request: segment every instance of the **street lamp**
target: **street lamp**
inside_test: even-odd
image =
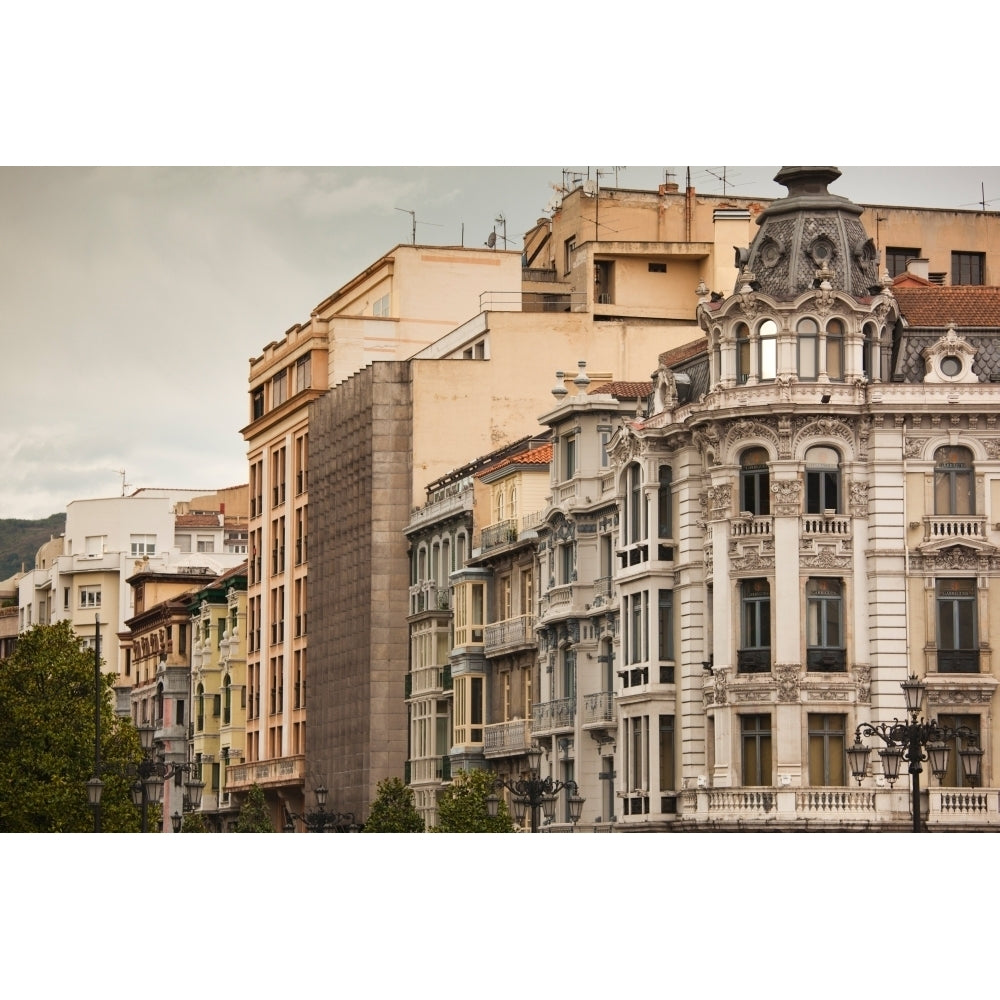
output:
[[[329,790],[322,784],[313,792],[316,798],[318,810],[304,814],[295,813],[286,808],[286,815],[285,832],[294,832],[294,820],[300,820],[305,824],[308,831],[317,833],[324,832],[358,832],[360,828],[356,822],[354,814],[350,812],[327,812],[325,808]]]
[[[974,786],[979,783],[983,750],[977,746],[977,734],[967,726],[941,727],[935,719],[918,719],[927,686],[912,675],[902,683],[909,721],[894,720],[890,723],[861,723],[857,727],[853,746],[846,751],[852,773],[860,784],[866,773],[870,749],[860,738],[877,736],[886,746],[878,751],[883,763],[883,772],[891,787],[898,778],[902,761],[908,761],[911,780],[913,832],[920,832],[920,787],[921,761],[929,760],[932,773],[941,780],[948,768],[950,748],[946,741],[960,739],[963,747],[958,751],[965,777]]]
[[[578,793],[578,787],[573,780],[561,781],[550,777],[540,778],[541,749],[537,744],[533,744],[526,754],[528,762],[528,778],[509,780],[497,777],[494,784],[496,790],[506,789],[512,793],[512,810],[517,824],[522,826],[526,812],[530,808],[531,833],[538,831],[538,811],[540,807],[549,823],[554,819],[557,794],[564,789],[569,791],[569,814],[571,823],[575,826],[581,817],[584,800]],[[499,797],[494,793],[487,797],[486,803],[490,818],[496,818],[499,808]]]
[[[141,832],[148,832],[148,807],[150,803],[157,803],[162,801],[164,782],[172,778],[177,787],[181,787],[183,774],[195,775],[200,766],[197,762],[179,763],[167,763],[154,749],[154,726],[142,726],[138,728],[144,757],[133,769],[133,781],[130,790],[132,801],[141,811]],[[192,810],[197,810],[200,806],[205,783],[195,776],[183,784]]]

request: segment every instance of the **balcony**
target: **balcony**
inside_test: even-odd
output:
[[[518,539],[518,521],[512,517],[487,526],[482,529],[480,545],[483,553],[491,549],[516,543]]]
[[[924,517],[924,542],[952,540],[973,540],[986,541],[986,516],[967,515],[963,516],[935,516]]]
[[[245,790],[255,784],[268,788],[302,785],[305,777],[305,755],[292,756],[230,767],[227,771],[227,788],[231,791]]]
[[[583,695],[583,726],[590,726],[614,724],[616,720],[614,693],[610,691],[603,691]]]
[[[435,581],[424,581],[409,588],[410,606],[410,615],[436,610],[445,611],[450,610],[450,587],[439,587]]]
[[[694,828],[735,829],[773,828],[788,829],[865,830],[879,828],[903,831],[910,829],[910,790],[902,780],[896,788],[813,787],[807,788],[733,788],[683,791],[680,796],[682,818],[694,823]],[[995,789],[961,789],[933,788],[921,793],[923,815],[929,830],[1000,830],[1000,793]]]
[[[451,780],[451,763],[449,755],[440,755],[428,758],[414,759],[406,763],[411,774],[405,783],[415,785]]]
[[[536,643],[534,628],[535,616],[529,614],[489,624],[484,629],[484,656],[495,656],[526,647],[533,647]]]
[[[730,522],[730,532],[732,537],[739,538],[746,538],[769,537],[773,534],[773,518],[769,515],[758,516],[747,512],[743,512]]]
[[[771,669],[771,648],[765,647],[751,649],[737,650],[737,673],[769,673]]]
[[[536,735],[547,734],[562,730],[571,730],[574,725],[576,710],[576,697],[572,697],[534,704],[533,709],[532,731]]]
[[[445,675],[451,671],[448,666],[430,666],[415,669],[407,676],[408,686],[406,697],[414,697],[420,695],[427,695],[442,692],[447,687]]]
[[[851,536],[851,517],[846,515],[838,515],[831,511],[827,511],[822,514],[808,514],[803,516],[801,520],[801,530],[803,535],[820,536],[833,536],[847,538]]]
[[[529,720],[519,719],[502,723],[487,725],[484,731],[484,752],[486,757],[499,757],[523,754],[530,746],[531,740],[531,724]]]

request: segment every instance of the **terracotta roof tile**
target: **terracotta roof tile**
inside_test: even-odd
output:
[[[690,359],[707,350],[707,337],[702,337],[697,340],[684,344],[660,354],[658,359],[659,364],[669,368],[674,365]]]
[[[520,465],[533,465],[546,466],[551,462],[552,454],[552,443],[547,443],[513,456],[509,456],[478,473],[478,477],[488,474],[509,466]]]
[[[902,314],[911,327],[947,328],[952,322],[958,327],[1000,327],[1000,287],[986,286],[934,286],[930,287],[894,287],[893,292],[899,304]]]
[[[194,528],[203,527],[207,528],[210,527],[218,528],[220,525],[219,514],[193,513],[175,515],[175,527],[190,527]]]

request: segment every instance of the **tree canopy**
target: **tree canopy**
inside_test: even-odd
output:
[[[254,784],[249,788],[246,799],[241,806],[235,829],[236,833],[274,833],[274,829],[261,786]]]
[[[94,813],[88,802],[87,783],[94,773],[94,653],[83,649],[69,622],[62,621],[49,625],[37,625],[19,636],[13,655],[0,665],[0,832],[86,832],[94,830]],[[130,720],[115,716],[111,699],[112,675],[101,675],[100,721],[103,792],[101,800],[101,827],[104,832],[138,832],[140,816],[129,795],[129,769],[143,758],[138,734]]]
[[[438,804],[439,823],[431,832],[458,833],[505,833],[514,832],[512,819],[504,801],[500,799],[497,817],[490,818],[485,799],[494,792],[495,776],[483,769],[456,773],[449,786],[441,793]]]
[[[376,797],[372,804],[363,832],[372,833],[412,833],[424,831],[424,822],[415,808],[413,792],[397,776],[383,780],[378,783]]]

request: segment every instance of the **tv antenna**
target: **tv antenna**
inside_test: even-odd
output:
[[[121,487],[121,496],[126,497],[126,489],[133,484],[126,483],[126,469],[121,469],[119,470],[111,470],[121,477],[122,482]]]
[[[727,189],[726,167],[723,165],[721,175],[707,168],[706,167],[706,172],[710,175],[721,181],[723,186],[723,196],[727,195]]]
[[[506,218],[501,211],[494,221],[495,223],[494,228],[488,240],[487,244],[491,249],[495,248],[497,237],[496,225],[502,226],[502,234],[500,238],[503,240],[504,250],[507,250]]]
[[[988,201],[985,198],[985,190],[984,183],[981,181],[981,196],[980,200],[974,203],[966,203],[960,207],[970,207],[973,205],[977,205],[985,212],[988,206],[994,204],[992,203],[998,199],[992,199]]]
[[[403,209],[397,207],[395,210],[403,212],[411,216],[412,224],[412,230],[411,237],[413,245],[416,245],[416,227],[418,223],[415,211],[411,210]],[[441,227],[441,224],[426,222],[420,219],[420,225],[427,225]]]

